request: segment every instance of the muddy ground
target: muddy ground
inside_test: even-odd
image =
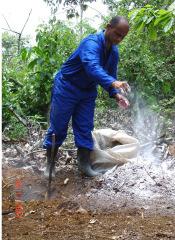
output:
[[[175,239],[175,165],[174,136],[175,130],[172,125],[167,128],[165,133],[161,137],[154,128],[146,130],[147,134],[139,130],[142,134],[142,138],[138,135],[138,131],[134,131],[134,128],[127,128],[131,125],[131,117],[124,115],[116,118],[116,112],[111,113],[102,116],[106,121],[100,122],[100,116],[98,123],[101,127],[111,127],[114,129],[125,129],[130,134],[137,137],[141,142],[142,147],[137,159],[118,168],[114,168],[103,175],[92,178],[85,177],[77,170],[76,155],[76,150],[72,142],[72,138],[68,139],[59,152],[59,161],[57,161],[56,176],[52,184],[52,194],[48,200],[47,188],[48,182],[43,175],[45,163],[45,154],[40,145],[35,148],[31,148],[34,144],[41,136],[33,135],[33,142],[28,140],[19,143],[15,143],[4,141],[3,146],[3,164],[2,168],[3,178],[2,188],[3,192],[3,222],[2,227],[4,240],[27,239],[36,239],[36,240],[52,238],[53,239],[83,239],[129,239]],[[16,210],[19,205],[22,207],[21,214]],[[150,141],[144,140],[147,136]]]

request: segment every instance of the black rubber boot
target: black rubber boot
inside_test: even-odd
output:
[[[78,148],[77,153],[78,166],[79,170],[87,176],[91,177],[96,176],[99,174],[93,170],[90,163],[90,153],[91,151],[89,149],[85,148]]]
[[[47,159],[46,170],[45,168],[44,175],[45,177],[49,178],[49,174],[51,163],[51,148],[48,148],[46,153]],[[58,151],[58,147],[55,147],[54,151],[54,155],[53,158],[54,156],[54,161],[52,167],[53,167],[52,172],[52,176],[54,179],[55,175],[55,164],[56,156]]]

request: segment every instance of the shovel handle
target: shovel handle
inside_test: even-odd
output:
[[[52,178],[52,173],[54,162],[54,158],[55,144],[55,135],[53,132],[52,136],[52,140],[51,155],[51,162],[49,170],[49,192],[50,190]]]
[[[51,163],[54,159],[54,155],[55,145],[55,135],[53,132],[52,137],[52,141],[51,154]]]

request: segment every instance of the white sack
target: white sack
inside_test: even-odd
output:
[[[92,166],[94,170],[100,172],[104,172],[114,167],[115,166],[119,166],[130,161],[134,158],[136,158],[138,153],[139,147],[139,143],[137,139],[133,137],[128,135],[125,131],[121,130],[117,131],[110,129],[101,129],[97,130],[93,130],[92,134],[94,142],[94,149],[91,154],[91,160]]]

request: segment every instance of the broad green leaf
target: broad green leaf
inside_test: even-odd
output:
[[[148,18],[146,22],[146,24],[149,24],[154,18],[154,16],[152,16]]]
[[[175,15],[175,0],[168,8],[168,10],[173,12]]]
[[[172,18],[164,28],[164,31],[165,33],[169,31],[173,25],[174,21],[174,18]]]
[[[33,69],[33,68],[37,63],[38,58],[35,58],[35,59],[31,61],[28,65],[28,68]]]
[[[39,56],[43,54],[42,50],[38,47],[33,47],[34,52],[38,54]]]
[[[171,18],[170,15],[169,17],[165,19],[165,20],[161,22],[161,24],[163,28],[170,22]]]
[[[155,8],[151,5],[147,4],[147,6],[146,4],[144,8]]]
[[[145,23],[144,22],[140,22],[136,27],[137,31],[140,32],[142,31],[145,25]]]
[[[161,16],[158,16],[154,23],[154,26],[156,26],[163,21],[166,21],[164,20],[170,17],[169,11],[168,13],[163,16],[159,15]]]
[[[128,18],[129,17],[131,21],[133,21],[137,15],[139,11],[139,9],[135,9],[137,10],[133,10],[128,14]]]
[[[167,14],[168,11],[164,9],[160,9],[158,12],[158,14],[163,15]]]

